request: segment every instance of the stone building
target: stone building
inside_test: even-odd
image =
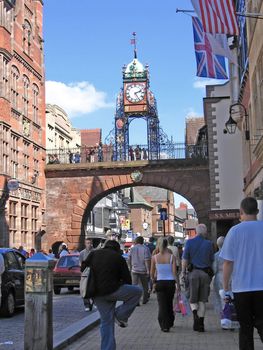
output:
[[[22,245],[28,249],[35,246],[37,238],[45,233],[45,178],[44,174],[45,158],[45,104],[43,44],[42,24],[43,20],[43,0],[21,0],[15,1],[1,0],[0,5],[0,141],[1,145],[0,178],[0,223],[1,227],[0,234],[0,245],[9,246],[17,246]],[[8,191],[7,182],[12,178],[19,180],[19,188],[15,191]]]
[[[188,117],[186,118],[185,137],[185,144],[188,145],[194,145],[197,143],[198,133],[200,129],[204,126],[205,122],[203,117]]]
[[[80,130],[72,127],[72,124],[66,112],[60,107],[56,105],[46,104],[46,145],[47,153],[49,150],[78,149],[81,145],[81,141]]]
[[[211,210],[209,214],[209,218],[211,223],[211,229],[212,237],[215,241],[217,236],[226,234],[230,227],[234,224],[239,217],[239,206],[243,196],[242,165],[242,135],[239,129],[235,134],[224,133],[226,119],[229,113],[229,107],[231,103],[230,90],[230,82],[222,85],[211,85],[206,87],[206,96],[203,101],[204,105],[204,111],[208,134],[209,171],[210,175],[210,200]]]
[[[243,133],[243,167],[244,171],[243,175],[244,187],[244,191],[245,195],[252,195],[256,197],[260,206],[260,216],[263,220],[263,165],[263,34],[263,23],[262,19],[250,18],[247,17],[245,21],[239,21],[243,45],[241,50],[238,53],[239,61],[246,63],[239,76],[240,80],[240,85],[238,97],[239,101],[243,103],[247,110],[247,116],[242,113],[240,122]],[[255,1],[249,0],[247,4],[246,12],[263,14],[263,1]],[[249,131],[249,139],[246,139],[245,131]],[[237,1],[237,5],[242,5],[242,1]],[[245,79],[246,83],[242,83]]]
[[[135,233],[140,233],[144,237],[148,238],[152,236],[152,214],[153,206],[145,200],[145,198],[137,191],[137,187],[124,190],[130,192],[129,196],[130,200],[128,204],[130,211],[130,215],[129,215],[131,226],[131,230]]]
[[[175,214],[174,210],[174,197],[173,192],[165,189],[154,187],[149,186],[145,187],[137,187],[136,189],[140,195],[144,197],[144,198],[153,208],[151,213],[152,219],[152,236],[157,237],[163,236],[164,232],[163,222],[160,218],[160,209],[163,208],[167,209],[167,219],[165,222],[165,235],[174,235],[175,230],[174,221]]]

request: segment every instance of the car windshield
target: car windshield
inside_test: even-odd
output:
[[[58,267],[68,267],[79,266],[79,257],[77,256],[62,256],[59,260],[57,266]]]

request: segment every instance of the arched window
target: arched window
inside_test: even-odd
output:
[[[33,115],[33,119],[35,123],[38,123],[38,119],[39,103],[39,89],[37,85],[35,84],[34,83],[32,87],[33,97],[32,101]]]
[[[31,51],[32,32],[32,28],[30,23],[29,23],[26,19],[23,26],[23,48],[24,52],[28,55],[30,55]]]
[[[11,69],[11,102],[12,106],[14,109],[18,109],[18,94],[19,96],[18,89],[18,82],[20,74],[18,69],[16,66],[12,66]]]
[[[23,75],[23,95],[22,99],[23,103],[23,115],[27,117],[28,117],[28,113],[29,97],[29,88],[30,82],[27,76],[25,75]]]

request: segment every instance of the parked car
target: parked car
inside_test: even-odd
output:
[[[67,288],[72,291],[75,287],[79,289],[79,285],[81,276],[79,261],[79,254],[69,254],[63,256],[59,258],[53,271],[53,275],[54,293],[58,295],[61,291],[61,288]]]
[[[3,316],[9,317],[13,316],[16,307],[24,304],[25,298],[24,284],[25,274],[25,257],[15,249],[7,248],[0,248],[0,253],[3,255],[5,264],[5,270],[2,276],[2,287],[1,285],[2,296],[0,312]]]

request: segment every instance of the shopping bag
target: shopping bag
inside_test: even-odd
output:
[[[236,311],[235,306],[232,299],[228,300],[230,301],[226,301],[225,305],[221,313],[221,327],[224,329],[238,329],[239,327],[239,323],[237,320],[237,315]]]
[[[177,303],[176,307],[182,315],[183,316],[187,316],[189,313],[189,308],[188,301],[186,297],[183,293],[179,293],[177,297]]]

